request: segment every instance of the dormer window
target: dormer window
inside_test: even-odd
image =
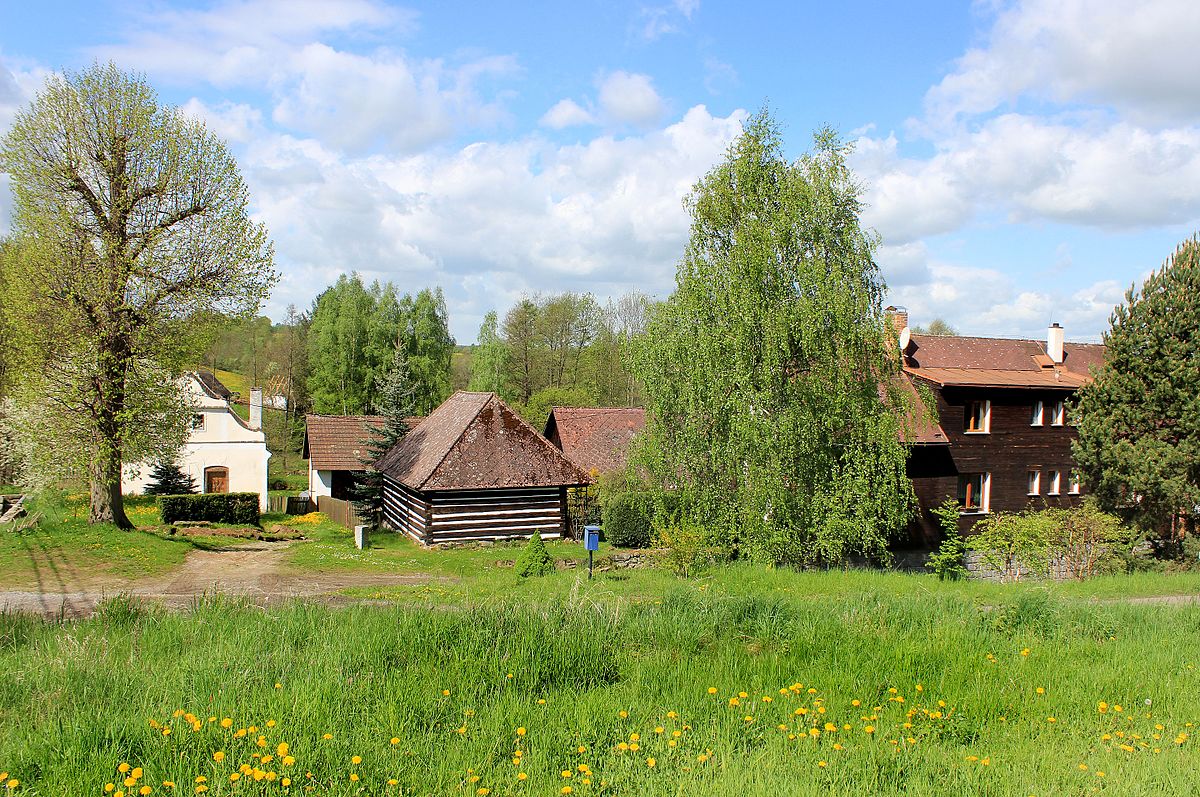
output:
[[[982,434],[990,432],[990,400],[968,402],[965,408],[965,416],[964,429],[965,433]]]
[[[1063,426],[1065,419],[1065,405],[1063,401],[1058,401],[1053,405],[1051,413],[1051,426]]]
[[[1044,403],[1041,399],[1033,402],[1032,408],[1030,425],[1036,427],[1043,426],[1044,416]]]
[[[202,413],[193,414],[191,421],[191,428],[195,431],[204,431],[205,427],[205,415]]]

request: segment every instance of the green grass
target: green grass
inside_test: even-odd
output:
[[[226,602],[202,601],[190,614],[147,614],[134,603],[114,600],[96,619],[59,625],[21,617],[0,618],[0,769],[20,780],[24,795],[99,794],[123,761],[145,770],[139,785],[173,781],[188,794],[203,775],[212,795],[285,793],[278,782],[228,781],[240,765],[286,774],[320,794],[553,795],[569,784],[574,794],[675,795],[879,794],[974,795],[1190,794],[1200,788],[1194,724],[1200,721],[1200,608],[1096,604],[1042,590],[1020,590],[985,611],[954,588],[925,580],[927,589],[897,593],[886,579],[869,590],[845,573],[811,574],[807,593],[717,594],[709,581],[676,582],[649,602],[620,605],[607,601],[607,586],[573,577],[565,600],[486,602],[461,611],[413,606],[335,609],[299,604],[263,611]],[[282,741],[296,761],[284,766],[276,749]]]

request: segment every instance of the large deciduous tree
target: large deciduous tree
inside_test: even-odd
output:
[[[246,317],[257,310],[277,278],[266,228],[249,219],[247,189],[225,144],[199,121],[160,104],[152,87],[141,77],[127,75],[111,64],[97,64],[82,72],[52,76],[30,105],[18,114],[0,149],[0,166],[10,174],[15,202],[14,234],[20,250],[7,275],[26,407],[37,401],[49,431],[70,431],[45,439],[57,449],[41,461],[74,459],[87,469],[91,485],[91,521],[130,526],[121,502],[122,462],[141,460],[182,439],[186,420],[178,387],[155,388],[195,355],[204,320],[220,314]]]
[[[1132,286],[1111,317],[1111,329],[1103,336],[1106,347],[1104,364],[1077,396],[1078,439],[1073,451],[1084,482],[1105,508],[1119,512],[1147,531],[1166,532],[1182,521],[1193,524],[1200,502],[1200,359],[1200,242],[1195,238],[1184,241],[1162,267],[1147,278],[1139,291]]]
[[[846,149],[830,130],[817,133],[815,151],[792,163],[785,159],[779,129],[765,111],[751,118],[720,164],[698,182],[686,203],[692,218],[690,238],[678,268],[675,294],[652,311],[648,330],[632,347],[631,366],[644,385],[648,415],[647,442],[640,457],[663,488],[680,492],[683,521],[703,529],[736,554],[774,562],[839,561],[854,553],[885,556],[887,537],[910,517],[913,499],[899,433],[909,410],[899,385],[900,367],[895,337],[880,308],[884,287],[873,256],[877,238],[860,226],[860,192],[845,162]]]

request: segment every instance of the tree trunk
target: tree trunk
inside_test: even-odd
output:
[[[118,453],[110,453],[92,466],[90,489],[90,524],[111,523],[122,529],[131,530],[134,526],[125,514],[121,486],[121,459]]]

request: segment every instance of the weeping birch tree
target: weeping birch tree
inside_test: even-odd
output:
[[[888,534],[905,524],[914,503],[899,432],[908,414],[895,339],[881,309],[884,286],[874,258],[877,237],[861,228],[859,190],[845,162],[847,148],[828,130],[816,134],[814,151],[791,163],[784,156],[779,127],[764,111],[752,117],[721,163],[697,183],[686,204],[692,218],[690,238],[678,268],[674,295],[651,311],[648,330],[631,345],[631,367],[644,386],[649,427],[639,459],[663,488],[679,492],[684,522],[702,530],[735,554],[778,563],[837,562],[854,553],[885,557]]]
[[[30,457],[47,465],[66,462],[85,471],[90,482],[90,520],[130,528],[121,497],[121,467],[179,444],[185,433],[186,412],[172,376],[199,353],[209,319],[222,315],[247,318],[258,309],[277,279],[266,227],[249,219],[247,188],[226,145],[199,121],[160,104],[152,87],[142,77],[126,75],[111,63],[53,77],[16,120],[0,146],[0,168],[10,173],[15,203],[13,236],[19,249],[6,274],[22,402],[45,427],[45,436],[30,437]]]

